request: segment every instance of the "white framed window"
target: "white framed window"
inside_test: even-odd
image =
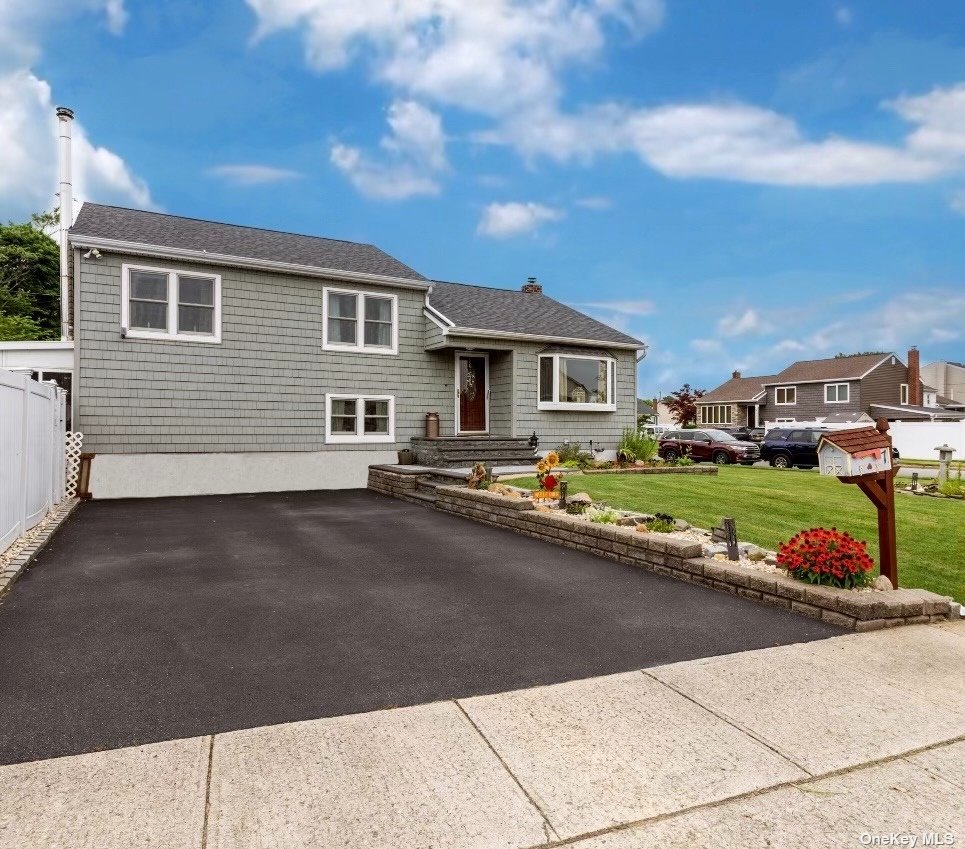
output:
[[[221,276],[217,275],[129,264],[122,264],[121,321],[124,338],[213,343],[221,343]]]
[[[848,383],[834,383],[830,384],[825,384],[825,403],[848,403],[850,396],[850,388]]]
[[[732,405],[728,404],[720,405],[704,405],[700,409],[701,424],[726,424],[728,425],[732,423]]]
[[[908,384],[900,384],[900,398],[899,403],[903,405],[908,405],[909,394],[908,389],[909,389]]]
[[[775,388],[775,403],[778,405],[796,405],[796,386],[785,386]]]
[[[775,423],[781,424],[785,424],[792,423],[796,420],[792,418],[777,418]]]
[[[393,355],[398,353],[398,299],[396,295],[372,293],[324,287],[323,292],[323,349],[328,350]]]
[[[390,443],[395,441],[394,396],[326,394],[325,398],[326,420],[325,441],[332,444],[345,443]]]
[[[583,355],[557,353],[538,355],[538,410],[551,410],[616,411],[614,388],[615,361],[611,358]]]

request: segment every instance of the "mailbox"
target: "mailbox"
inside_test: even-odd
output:
[[[827,433],[822,436],[818,446],[819,469],[821,474],[847,478],[880,475],[892,471],[892,457],[890,441],[885,435],[873,428],[860,428]]]

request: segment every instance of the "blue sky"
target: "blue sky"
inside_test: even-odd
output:
[[[653,0],[364,0],[168,0],[164,3],[82,0],[66,16],[47,0],[29,5],[0,0],[0,219],[17,218],[49,203],[54,178],[49,106],[68,104],[78,112],[78,191],[83,197],[193,216],[373,242],[430,277],[511,286],[537,275],[548,293],[633,333],[651,345],[638,377],[641,394],[670,391],[685,381],[710,389],[737,367],[748,373],[772,373],[793,360],[856,350],[921,348],[925,359],[965,359],[965,5],[960,2],[680,2]]]

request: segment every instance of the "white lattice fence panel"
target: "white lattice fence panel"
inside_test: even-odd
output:
[[[65,435],[65,463],[66,467],[65,498],[75,497],[80,465],[80,457],[82,449],[83,434],[75,431],[68,431]]]

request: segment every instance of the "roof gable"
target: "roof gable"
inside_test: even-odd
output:
[[[322,270],[333,270],[397,278],[421,282],[426,278],[373,245],[269,230],[85,202],[71,230],[71,237],[79,240],[83,237],[113,240],[157,248],[199,252],[254,261],[285,263]]]
[[[820,443],[828,442],[849,453],[855,453],[860,451],[873,450],[890,447],[890,440],[885,434],[872,427],[861,428],[832,431],[823,434]]]
[[[534,336],[578,342],[598,342],[643,348],[643,343],[543,294],[440,281],[433,281],[428,298],[429,306],[453,324],[450,333],[465,329],[509,335]]]

